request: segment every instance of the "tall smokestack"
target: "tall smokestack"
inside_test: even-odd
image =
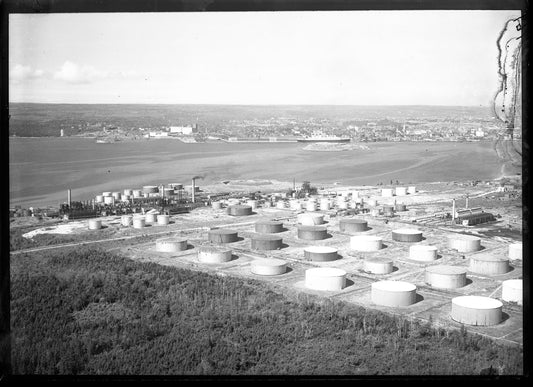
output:
[[[195,203],[195,178],[192,178],[192,184],[191,188],[192,192],[192,202]]]
[[[469,207],[469,198],[470,197],[466,196],[465,207],[467,210]]]
[[[455,220],[455,199],[452,199],[452,220]]]
[[[67,192],[67,202],[70,209],[71,206],[71,189],[68,189]]]

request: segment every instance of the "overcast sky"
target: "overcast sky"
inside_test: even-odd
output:
[[[9,73],[11,102],[98,103],[285,104],[421,105],[489,105],[497,87],[497,37],[505,22],[520,15],[519,11],[352,11],[335,12],[308,11],[304,12],[258,12],[27,14],[9,14]]]

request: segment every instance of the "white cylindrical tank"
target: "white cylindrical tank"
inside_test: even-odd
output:
[[[387,274],[392,273],[393,269],[393,261],[388,259],[378,258],[369,258],[364,261],[363,271],[375,274]]]
[[[131,189],[124,189],[123,192],[124,195],[132,196],[133,194],[133,190]]]
[[[112,195],[116,202],[117,201],[121,199],[121,193],[119,192],[113,192]]]
[[[337,260],[338,258],[338,251],[336,248],[325,246],[311,246],[304,248],[304,257],[308,260],[321,262]]]
[[[523,248],[523,243],[521,242],[517,242],[519,243],[514,243],[509,245],[509,250],[508,255],[511,260],[522,260]]]
[[[287,270],[287,266],[286,262],[280,259],[265,259],[259,258],[261,259],[255,259],[251,264],[251,272],[254,274],[267,276],[284,274]]]
[[[470,257],[469,270],[476,273],[488,275],[499,275],[507,273],[510,270],[509,261],[507,258],[502,258],[498,257],[481,255],[482,256],[474,256]]]
[[[306,204],[306,210],[309,211],[315,211],[317,210],[317,206],[316,202],[312,201],[308,201]]]
[[[302,209],[302,205],[299,200],[295,199],[289,201],[291,210],[300,210]]]
[[[368,206],[373,207],[377,206],[378,205],[378,201],[374,199],[369,199],[367,202]]]
[[[143,192],[140,190],[133,190],[133,198],[139,198],[143,197]]]
[[[122,195],[121,200],[123,202],[129,202],[131,198],[131,196],[127,195]]]
[[[430,266],[425,269],[425,282],[433,287],[438,288],[453,289],[462,287],[466,285],[466,268],[457,266],[441,265],[436,266]]]
[[[389,188],[383,188],[382,191],[382,197],[392,197],[394,194],[393,189]]]
[[[523,302],[523,279],[512,279],[508,280],[502,282],[502,300],[509,302],[515,302],[521,306]]]
[[[477,296],[460,296],[452,299],[451,318],[457,322],[470,325],[487,326],[496,325],[502,322],[502,308],[503,304],[498,300],[489,297]]]
[[[370,251],[379,251],[382,247],[382,238],[377,236],[367,235],[358,235],[350,237],[350,246],[352,250],[363,251],[369,252]]]
[[[328,291],[338,291],[343,289],[346,285],[346,271],[338,268],[313,268],[305,270],[305,286],[310,289]]]
[[[480,250],[481,244],[481,239],[477,237],[467,235],[459,234],[448,236],[448,247],[451,249],[455,249],[459,252],[472,252]]]
[[[416,286],[410,283],[401,281],[394,281],[386,280],[372,283],[371,288],[371,296],[372,302],[378,305],[394,307],[400,307],[412,305],[416,302]]]
[[[339,202],[338,204],[338,208],[341,209],[348,209],[348,202],[344,201],[343,202]]]
[[[408,193],[411,194],[415,194],[416,192],[416,187],[414,186],[409,186],[407,190]]]
[[[198,249],[197,257],[199,261],[203,263],[213,264],[214,263],[222,263],[231,261],[232,257],[232,250],[227,248],[215,246],[203,246]]]
[[[255,210],[257,207],[257,201],[255,200],[247,200],[246,204],[250,206],[253,209],[251,210]]]
[[[299,224],[312,226],[313,225],[319,225],[324,223],[324,214],[310,213],[304,213],[302,214],[298,214],[297,216],[297,220]]]
[[[112,192],[108,191],[106,191],[102,193],[103,198],[104,197],[108,197],[112,196]]]
[[[156,251],[161,252],[166,252],[170,253],[182,251],[187,250],[188,242],[187,244],[187,239],[183,238],[165,238],[156,240]]]
[[[131,226],[133,221],[133,217],[130,215],[122,215],[121,218],[121,223],[122,225],[127,227]]]
[[[145,226],[145,218],[143,217],[133,217],[133,228],[138,229],[144,228]]]
[[[153,213],[147,213],[145,216],[145,220],[147,224],[151,224],[156,223],[157,219],[157,214]]]
[[[98,203],[103,203],[104,201],[104,196],[102,195],[96,195],[95,200]]]
[[[101,229],[102,225],[102,224],[101,220],[95,219],[89,219],[88,224],[89,231],[90,230],[94,230]]]
[[[407,188],[405,187],[396,187],[395,192],[396,196],[403,196],[407,195]]]
[[[212,208],[216,210],[218,210],[222,208],[222,203],[219,201],[213,201],[211,204]]]
[[[359,198],[359,191],[351,191],[352,197],[352,199]]]
[[[276,208],[280,209],[284,209],[285,207],[285,202],[281,200],[282,201],[278,201],[276,204]]]
[[[422,241],[422,231],[415,229],[406,228],[402,229],[397,229],[392,231],[392,238],[394,241],[405,242],[418,242]]]
[[[115,200],[113,196],[104,196],[104,204],[112,205],[114,204],[114,200]]]
[[[433,246],[425,245],[411,245],[409,251],[409,259],[417,261],[427,262],[436,260],[438,256],[437,253],[437,247]]]
[[[336,202],[337,206],[339,206],[346,202],[346,197],[342,196],[337,196],[336,198]]]
[[[325,211],[330,209],[330,202],[329,198],[322,198],[320,201],[320,210]]]
[[[169,215],[162,214],[158,214],[160,215],[157,215],[157,224],[160,225],[168,225],[169,223]]]

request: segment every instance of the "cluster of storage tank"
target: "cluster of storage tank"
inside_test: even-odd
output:
[[[95,203],[111,205],[120,202],[129,202],[133,199],[139,198],[164,197],[169,198],[173,197],[183,190],[183,184],[173,183],[166,186],[145,185],[142,189],[125,189],[122,191],[113,192],[109,191],[105,191],[100,195],[95,195]]]

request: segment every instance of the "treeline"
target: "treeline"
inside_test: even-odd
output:
[[[521,374],[523,362],[521,348],[501,346],[488,339],[459,330],[448,331],[344,303],[303,295],[291,299],[267,289],[261,282],[220,276],[154,264],[137,262],[100,250],[83,248],[51,253],[16,255],[11,258],[12,289],[11,293],[12,365],[14,374],[255,374],[357,374],[361,375],[478,374],[489,369],[500,374]]]

